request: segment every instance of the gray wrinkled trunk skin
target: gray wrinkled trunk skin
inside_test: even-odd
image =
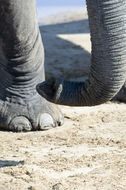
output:
[[[123,86],[119,92],[117,94],[112,100],[117,100],[121,102],[125,102],[126,104],[126,80]]]
[[[92,48],[91,65],[91,70],[87,81],[78,83],[74,82],[64,81],[60,79],[52,79],[37,86],[37,89],[40,94],[48,100],[56,103],[61,104],[75,106],[91,106],[100,104],[105,102],[111,99],[120,89],[124,83],[126,78],[125,79],[126,73],[126,32],[125,34],[126,28],[126,0],[120,1],[122,0],[87,0],[87,6],[89,18],[89,23],[91,35]]]
[[[60,125],[61,121],[55,113],[53,106],[41,97],[40,97],[36,91],[36,86],[40,81],[44,81],[45,77],[44,72],[44,52],[41,38],[37,21],[36,10],[36,0],[0,0],[0,128],[16,131],[27,131],[39,129],[44,130],[54,127],[58,124]]]

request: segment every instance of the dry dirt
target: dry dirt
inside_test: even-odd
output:
[[[122,103],[109,102],[100,106],[90,107],[69,107],[59,106],[65,116],[65,123],[63,126],[46,131],[40,131],[25,133],[16,133],[0,131],[0,190],[126,190],[126,105]],[[74,21],[74,16],[76,19],[76,13],[72,14],[66,18],[69,23],[55,24],[41,27],[46,53],[46,69],[47,77],[53,74],[59,75],[71,80],[73,79],[80,80],[86,77],[89,70],[90,51],[89,30],[86,15],[83,22],[81,19],[82,15],[78,16],[78,20]]]

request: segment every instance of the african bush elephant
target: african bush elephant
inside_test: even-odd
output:
[[[125,14],[126,4],[126,0],[122,1],[118,0],[87,0],[87,4],[88,10],[92,44],[92,62],[90,75],[88,81],[77,83],[71,83],[67,81],[51,79],[49,81],[39,84],[45,80],[44,67],[44,54],[42,42],[37,22],[35,0],[0,0],[0,128],[9,130],[18,131],[43,130],[63,124],[63,116],[55,105],[52,104],[45,100],[47,97],[48,100],[56,103],[72,105],[91,105],[89,106],[100,104],[112,98],[120,89],[125,82],[126,62],[126,37],[125,33],[126,27],[126,18]],[[44,96],[45,98],[41,97],[36,91],[36,84],[38,92]]]

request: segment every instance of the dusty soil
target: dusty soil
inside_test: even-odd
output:
[[[126,104],[115,102],[107,102],[107,103],[99,106],[91,107],[69,107],[59,106],[65,116],[65,122],[63,126],[46,131],[40,131],[25,133],[16,133],[0,131],[0,190],[82,190],[126,190]],[[55,74],[71,80],[81,80],[86,78],[89,71],[90,50],[89,31],[86,14],[80,14],[80,17],[76,18],[76,13],[69,14],[65,14],[65,18],[69,22],[65,23],[51,24],[41,27],[45,49],[46,57],[46,68],[47,78],[53,74]],[[82,21],[82,16],[84,20]]]

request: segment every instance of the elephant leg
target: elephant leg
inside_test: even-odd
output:
[[[44,130],[63,124],[63,116],[59,109],[54,105],[46,101],[44,98],[40,97],[36,91],[36,85],[40,82],[45,80],[44,65],[44,52],[41,38],[37,21],[36,10],[36,4],[35,0],[0,0],[0,129],[16,131]]]

